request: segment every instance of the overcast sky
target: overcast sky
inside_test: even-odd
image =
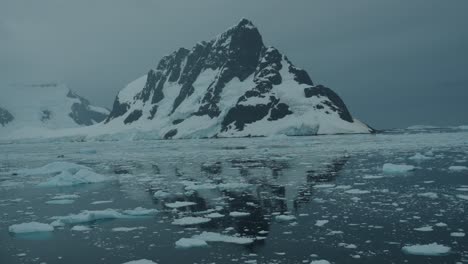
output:
[[[314,1],[254,0],[170,0],[166,1],[148,0],[95,0],[57,1],[43,0],[26,1],[18,0],[0,0],[0,83],[31,83],[57,81],[66,83],[69,87],[98,105],[109,107],[120,89],[155,66],[161,57],[180,47],[191,48],[197,41],[208,40],[245,17],[253,21],[262,34],[265,44],[277,47],[296,65],[307,70],[315,83],[321,83],[335,90],[343,99],[354,116],[378,128],[403,127],[414,124],[455,125],[468,123],[468,1],[396,0],[389,1],[371,0],[336,1],[332,0]]]

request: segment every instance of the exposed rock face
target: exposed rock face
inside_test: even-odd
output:
[[[4,109],[0,107],[0,123],[3,127],[4,126],[10,122],[14,120],[14,118],[12,114],[5,109]]]
[[[68,115],[79,125],[83,125],[88,126],[97,123],[102,122],[108,116],[108,111],[103,110],[102,108],[98,109],[92,109],[92,106],[88,100],[82,97],[71,91],[68,91],[67,97],[79,100],[71,105],[71,111]]]
[[[369,133],[374,131],[364,124],[352,118],[346,106],[339,96],[330,89],[313,83],[307,72],[294,66],[290,61],[275,48],[265,46],[258,30],[249,20],[242,19],[239,23],[210,41],[198,43],[190,50],[182,48],[169,55],[162,58],[155,69],[151,69],[148,74],[134,81],[119,93],[115,100],[113,108],[105,123],[120,124],[124,127],[136,125],[152,130],[163,138],[222,137],[265,136],[274,134],[305,135],[343,133]]]
[[[2,95],[0,98],[0,125],[1,134],[11,134],[15,131],[22,130],[22,133],[29,133],[33,134],[38,129],[50,129],[54,130],[62,128],[70,128],[82,126],[86,126],[101,122],[106,118],[109,112],[107,109],[91,105],[89,101],[73,92],[68,89],[65,85],[50,83],[49,84],[31,85],[18,85],[1,87]]]

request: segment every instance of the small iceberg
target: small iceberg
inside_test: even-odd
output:
[[[27,233],[46,232],[50,232],[54,230],[53,226],[48,224],[36,222],[29,222],[27,223],[15,224],[10,226],[8,230],[12,233],[21,234]]]
[[[433,256],[440,256],[448,254],[450,252],[451,248],[447,246],[441,245],[436,243],[432,243],[430,244],[420,245],[420,244],[405,246],[401,249],[406,254],[414,255]]]

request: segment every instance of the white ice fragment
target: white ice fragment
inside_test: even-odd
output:
[[[320,259],[322,260],[315,260],[311,261],[311,263],[309,264],[330,264],[330,262],[326,260]]]
[[[187,248],[200,247],[204,247],[209,245],[205,241],[201,239],[187,238],[181,238],[175,242],[176,246],[176,248]]]
[[[112,231],[115,232],[130,232],[130,231],[146,229],[146,227],[115,227],[117,228],[112,228]]]
[[[416,153],[415,155],[409,158],[411,160],[420,161],[432,159],[431,157],[428,157],[420,153]]]
[[[450,252],[451,248],[447,246],[436,244],[438,243],[432,243],[430,244],[426,244],[420,245],[420,244],[405,246],[402,249],[403,252],[407,254],[415,255],[434,256],[439,256],[448,254]]]
[[[156,214],[159,211],[156,209],[148,209],[141,207],[135,207],[137,208],[133,209],[124,210],[123,213],[127,215],[134,216],[147,216]]]
[[[315,226],[319,226],[319,227],[323,226],[329,222],[328,220],[317,220],[315,224]]]
[[[70,204],[74,203],[74,200],[62,199],[60,200],[56,199],[58,200],[54,200],[46,201],[46,204],[63,205]]]
[[[384,164],[382,169],[384,173],[389,174],[399,174],[406,173],[415,169],[415,166],[411,165],[401,164],[397,164],[388,163]]]
[[[198,217],[182,217],[184,218],[176,219],[172,222],[173,225],[177,225],[184,226],[201,224],[206,223],[211,221],[211,219],[210,218]]]
[[[448,169],[451,171],[455,172],[459,172],[463,171],[468,170],[468,167],[464,166],[450,166]]]
[[[432,199],[436,199],[438,198],[438,194],[433,192],[424,192],[426,193],[421,193],[417,194],[418,196],[423,197],[429,198]]]
[[[429,232],[434,230],[433,229],[431,226],[422,226],[424,227],[414,228],[415,231],[425,232]]]
[[[75,225],[77,226],[73,226],[71,229],[71,231],[81,231],[79,232],[89,231],[93,229],[87,226],[81,225]]]
[[[206,231],[194,236],[191,238],[203,240],[207,242],[222,242],[238,244],[249,244],[253,243],[254,240],[251,238],[243,237],[229,236],[218,233],[210,232],[206,232]]]
[[[345,193],[352,194],[365,194],[370,193],[370,191],[357,189],[352,189],[345,191]]]
[[[212,213],[205,215],[205,217],[210,218],[220,218],[224,217],[224,215],[216,212],[215,212],[213,213]]]
[[[296,217],[292,215],[277,215],[275,218],[276,220],[280,222],[284,222],[296,220]]]
[[[124,264],[158,264],[150,260],[144,259],[139,259],[141,260],[136,260],[123,263]]]
[[[232,217],[243,217],[248,216],[251,214],[247,212],[243,212],[233,211],[232,213],[231,211],[229,215]]]
[[[450,236],[455,237],[464,237],[465,235],[465,233],[463,232],[452,232],[450,235]]]
[[[50,232],[54,230],[53,226],[48,224],[36,222],[30,222],[26,223],[16,224],[9,226],[9,232],[14,233],[25,233],[44,232]]]
[[[195,205],[197,204],[193,202],[181,201],[177,201],[173,203],[166,203],[165,206],[171,208],[178,208],[190,206]]]

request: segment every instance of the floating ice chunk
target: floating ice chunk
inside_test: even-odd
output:
[[[457,192],[458,191],[468,192],[468,188],[464,187],[460,188],[456,188]]]
[[[358,247],[354,244],[340,243],[337,245],[348,249],[355,249]]]
[[[447,224],[442,222],[438,222],[440,223],[436,223],[435,226],[440,227],[447,227]]]
[[[110,180],[110,178],[94,172],[88,169],[81,169],[76,172],[67,171],[63,171],[59,174],[51,178],[46,181],[39,184],[40,187],[69,186],[84,184],[95,183],[102,182]]]
[[[171,208],[178,208],[190,206],[195,205],[197,204],[193,202],[181,201],[177,201],[173,203],[166,203],[165,206]]]
[[[125,210],[122,212],[127,215],[134,216],[147,216],[156,214],[159,211],[156,209],[148,209],[141,207],[136,207],[138,208]]]
[[[206,231],[198,235],[193,236],[192,238],[206,241],[207,242],[222,242],[238,244],[248,244],[253,243],[254,240],[252,238],[242,237],[231,236],[220,234],[221,233],[207,232]]]
[[[106,219],[111,219],[124,218],[129,217],[124,215],[116,210],[112,209],[108,209],[104,210],[100,210],[92,211],[85,210],[78,214],[71,214],[67,216],[55,216],[51,218],[55,221],[50,225],[55,226],[61,226],[65,224],[74,224],[90,222],[92,221]]]
[[[176,248],[188,248],[199,247],[203,247],[208,246],[208,245],[205,240],[200,239],[188,238],[182,238],[175,242]]]
[[[222,190],[228,190],[245,189],[250,187],[253,185],[246,183],[223,183],[218,185],[218,188]]]
[[[64,171],[74,172],[75,173],[80,170],[83,169],[91,169],[87,167],[82,165],[81,165],[69,162],[53,162],[38,168],[30,169],[23,169],[16,171],[17,174],[30,176],[31,175],[50,175],[60,173]]]
[[[384,176],[369,175],[366,175],[361,178],[366,179],[380,179],[384,177]]]
[[[329,222],[329,220],[317,220],[315,224],[315,226],[319,226],[319,227],[323,226]]]
[[[468,195],[456,195],[456,197],[457,197],[464,200],[468,200]]]
[[[177,225],[184,226],[201,224],[206,223],[211,221],[211,219],[210,218],[198,217],[182,217],[184,218],[176,219],[172,222],[173,225]]]
[[[422,226],[424,227],[415,228],[412,230],[423,232],[428,232],[433,231],[433,230],[432,226]]]
[[[76,199],[80,197],[79,195],[73,194],[65,194],[61,195],[58,195],[51,198],[52,199]]]
[[[370,191],[357,189],[352,189],[345,191],[345,193],[352,194],[365,194],[370,193]]]
[[[464,166],[451,166],[450,165],[449,170],[455,172],[459,172],[463,171],[468,170],[468,167]]]
[[[74,200],[62,199],[60,200],[54,200],[46,201],[46,204],[50,204],[61,205],[71,204],[74,203]]]
[[[112,203],[114,201],[112,200],[104,200],[102,201],[95,201],[90,203],[93,205],[104,204],[108,203]]]
[[[309,264],[330,264],[330,262],[326,260],[322,259],[320,260],[315,260],[311,261],[311,263]]]
[[[243,212],[233,211],[234,212],[230,212],[229,215],[232,217],[243,217],[248,216],[251,214],[247,212]]]
[[[428,157],[420,153],[416,153],[415,155],[409,158],[411,160],[420,161],[432,159],[432,157]]]
[[[296,220],[296,217],[292,215],[277,215],[275,218],[277,221],[284,222]]]
[[[423,197],[429,198],[432,199],[436,199],[438,198],[438,194],[433,192],[427,192],[425,193],[421,193],[417,194],[418,196]]]
[[[464,237],[465,235],[465,233],[463,232],[452,232],[450,235],[450,236],[455,237]]]
[[[224,215],[216,212],[215,212],[213,213],[212,213],[205,215],[205,217],[210,218],[220,218],[224,217]]]
[[[333,188],[337,185],[333,184],[318,184],[313,186],[315,188]]]
[[[412,245],[403,247],[402,250],[404,253],[414,255],[435,256],[439,256],[448,254],[450,252],[451,248],[447,246],[436,244],[438,243],[430,243],[432,244],[419,245],[421,244]]]
[[[144,259],[139,259],[141,260],[136,260],[123,263],[124,264],[158,264],[150,260]]]
[[[171,195],[167,192],[160,190],[156,191],[153,195],[155,198],[159,198],[159,199],[168,197],[169,196]]]
[[[130,231],[146,229],[146,227],[115,227],[117,228],[112,228],[112,231],[115,232],[130,232]]]
[[[97,152],[97,150],[93,149],[83,149],[79,150],[79,153],[82,154],[96,154]]]
[[[215,184],[209,183],[199,184],[194,183],[196,182],[191,182],[187,181],[182,183],[186,185],[185,188],[187,190],[196,190],[194,191],[201,190],[207,190],[216,189],[217,187],[217,185]]]
[[[83,232],[92,230],[93,229],[87,226],[79,225],[75,225],[77,226],[73,226],[71,229],[71,231],[78,231]]]
[[[388,163],[384,164],[382,169],[384,173],[389,174],[399,174],[406,173],[415,169],[415,166],[411,165],[401,164],[397,164]]]
[[[54,230],[53,226],[48,224],[36,222],[30,222],[26,223],[16,224],[9,226],[9,232],[14,233],[26,233],[45,232],[50,232]]]

